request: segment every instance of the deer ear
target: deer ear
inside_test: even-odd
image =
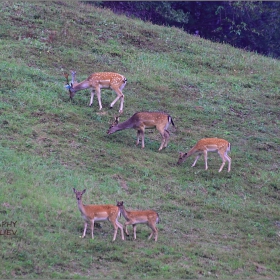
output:
[[[85,188],[82,193],[83,195],[86,191],[86,190]]]
[[[115,120],[116,124],[120,123],[119,122],[119,116],[118,116],[114,118],[116,119]]]
[[[73,190],[75,194],[76,192],[75,188],[74,187]]]

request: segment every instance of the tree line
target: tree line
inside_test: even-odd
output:
[[[84,1],[84,3],[89,3],[104,8],[108,8],[117,13],[124,14],[129,17],[136,17],[145,21],[149,21],[155,24],[179,27],[191,34],[217,42],[230,44],[236,47],[241,48],[275,58],[280,58],[280,2],[276,1],[192,1],[96,1]]]

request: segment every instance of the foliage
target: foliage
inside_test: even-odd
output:
[[[280,195],[279,180],[280,150],[279,133],[279,61],[190,35],[178,28],[160,26],[115,14],[109,10],[75,2],[16,2],[6,1],[0,3],[1,14],[0,23],[1,40],[0,49],[1,88],[0,93],[0,179],[1,264],[0,277],[5,279],[18,278],[163,279],[193,279],[202,278],[239,279],[280,278],[279,257],[279,199]],[[118,113],[118,103],[109,111],[109,106],[115,95],[111,90],[102,89],[103,110],[99,112],[96,97],[92,107],[88,108],[89,92],[85,90],[77,93],[72,104],[66,91],[64,72],[77,71],[78,82],[94,71],[114,71],[125,75],[128,82],[123,92],[125,96],[124,114],[120,116],[121,122],[140,110],[168,112],[172,117],[177,128],[170,127],[170,142],[167,148],[158,153],[160,135],[154,130],[146,131],[145,150],[135,146],[136,130],[127,130],[111,135],[105,134],[114,116]],[[137,241],[133,240],[131,236],[122,241],[119,232],[115,243],[111,242],[113,229],[109,222],[95,227],[95,239],[91,240],[88,232],[85,239],[79,238],[83,230],[83,222],[76,203],[72,188],[87,189],[83,203],[107,204],[122,200],[129,209],[155,209],[160,215],[158,243],[147,241],[150,231],[144,224],[137,227]],[[202,137],[222,137],[231,142],[232,171],[217,173],[222,160],[215,154],[209,154],[209,171],[204,171],[204,162],[200,159],[195,168],[190,167],[194,159],[189,159],[181,166],[177,166],[178,152],[188,150]]]
[[[204,38],[219,42],[225,42],[237,47],[253,51],[273,57],[279,57],[280,16],[279,15],[280,3],[275,1],[215,1],[211,2],[207,1],[180,1],[164,2],[160,1],[154,2],[129,1],[125,2],[121,1],[100,1],[96,4],[103,7],[107,7],[118,13],[123,13],[129,16],[135,16],[143,20],[150,21],[157,24],[179,27],[192,34],[198,34]]]

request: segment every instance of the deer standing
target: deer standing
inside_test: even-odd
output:
[[[113,123],[107,132],[107,134],[111,134],[121,130],[128,129],[132,128],[137,130],[137,140],[136,145],[138,145],[140,140],[140,135],[142,139],[142,148],[145,148],[144,141],[144,133],[146,128],[148,129],[155,128],[159,131],[162,137],[161,147],[160,145],[159,151],[166,147],[169,141],[170,135],[168,130],[167,130],[170,123],[175,126],[171,116],[165,113],[159,112],[138,112],[131,117],[127,120],[119,124],[119,116],[115,117],[115,119]]]
[[[179,158],[177,164],[181,164],[189,157],[194,154],[198,154],[197,155],[194,162],[192,166],[193,167],[195,166],[197,161],[202,154],[204,154],[205,164],[205,170],[209,169],[208,168],[207,159],[207,153],[210,152],[218,152],[218,153],[222,159],[222,164],[219,170],[219,172],[221,172],[227,160],[228,162],[228,172],[230,172],[231,168],[231,158],[226,154],[230,151],[231,145],[229,142],[223,139],[215,138],[205,138],[198,141],[195,146],[186,153],[179,152]]]
[[[107,220],[111,222],[114,228],[113,242],[114,241],[115,241],[118,229],[120,227],[122,238],[123,241],[124,239],[123,227],[122,225],[118,220],[118,216],[120,215],[120,211],[118,207],[114,205],[84,205],[82,202],[82,196],[85,192],[86,190],[85,188],[82,192],[78,191],[76,191],[74,187],[73,190],[76,195],[76,196],[78,207],[85,222],[84,225],[84,231],[82,237],[83,238],[85,237],[87,226],[89,222],[91,225],[91,231],[92,239],[94,239],[94,235],[93,233],[94,227],[94,223],[97,222],[105,221]]]
[[[133,226],[134,236],[135,241],[136,239],[136,225],[139,224],[145,224],[152,229],[152,232],[149,237],[148,239],[149,241],[154,234],[154,238],[156,242],[157,241],[158,235],[158,230],[156,226],[157,223],[159,223],[159,217],[158,213],[152,210],[131,211],[127,211],[124,206],[122,201],[116,203],[119,208],[121,213],[126,220],[125,227],[125,231],[127,236],[129,236],[129,234],[127,228],[128,224]]]
[[[69,90],[70,99],[72,100],[76,93],[77,92],[84,89],[91,88],[91,96],[89,106],[92,106],[94,95],[96,93],[99,104],[99,109],[102,110],[101,95],[101,88],[110,88],[116,92],[117,96],[114,101],[110,104],[110,108],[112,108],[116,102],[120,99],[120,107],[119,112],[122,113],[123,111],[124,96],[122,91],[126,84],[127,80],[124,76],[117,73],[109,72],[99,72],[91,74],[88,78],[83,81],[79,83],[76,82],[76,72],[71,70],[72,80],[69,85],[68,74],[64,74],[67,83],[65,87]]]

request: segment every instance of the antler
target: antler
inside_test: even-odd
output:
[[[73,85],[76,81],[76,71],[71,71],[72,80],[71,82]]]
[[[69,74],[68,73],[64,73],[64,77],[66,78],[67,85],[69,85]]]
[[[117,115],[119,116],[114,116],[114,120],[112,122],[110,126],[110,128],[114,126],[118,125],[119,121],[119,118],[121,114]]]
[[[66,78],[66,82],[67,84],[65,86],[66,89],[68,89],[70,98],[71,101],[72,99],[71,93],[70,89],[72,85],[72,83],[70,86],[69,81],[69,74],[68,73],[64,73],[64,77]]]
[[[114,123],[112,124],[117,125],[119,123],[119,119],[123,112],[121,112],[116,116],[114,116]]]

